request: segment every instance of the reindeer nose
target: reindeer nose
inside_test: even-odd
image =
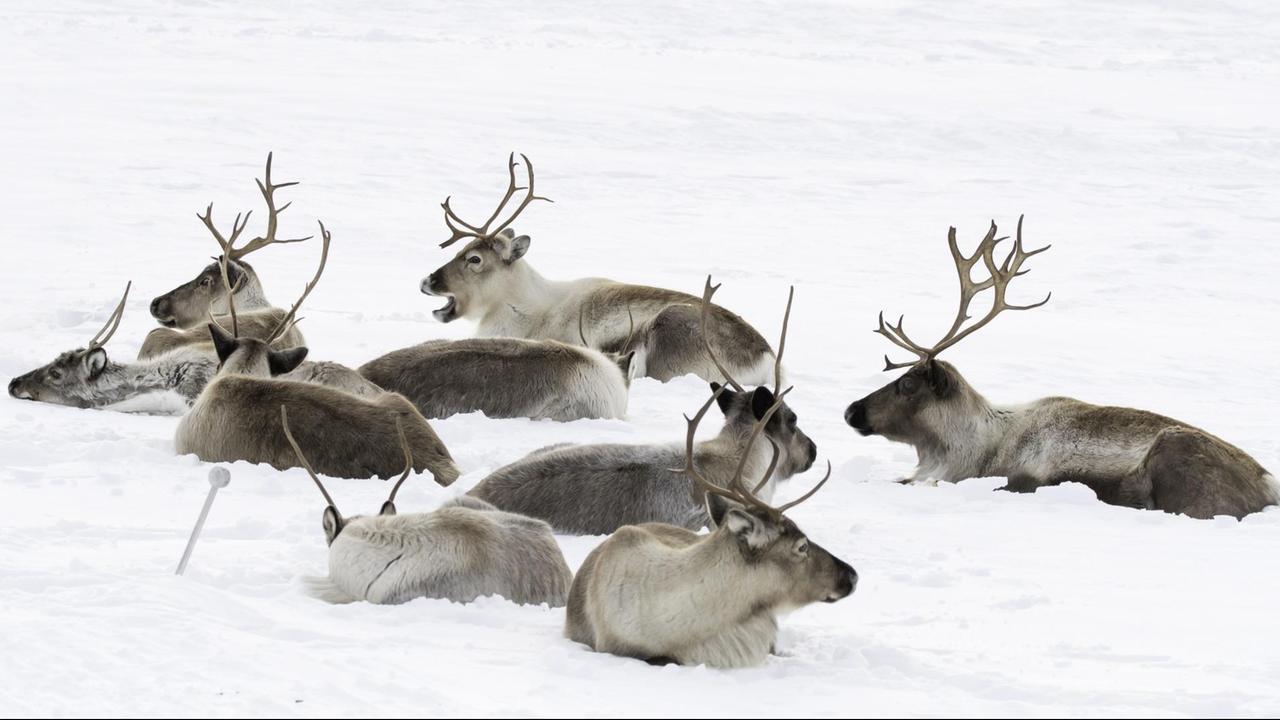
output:
[[[16,378],[13,378],[8,385],[8,391],[11,396],[17,397],[17,387],[20,381]]]
[[[865,436],[872,431],[868,421],[865,404],[860,401],[851,404],[847,409],[844,415],[846,423]]]
[[[155,298],[150,304],[150,312],[154,318],[161,318],[163,309],[162,304],[162,298]]]

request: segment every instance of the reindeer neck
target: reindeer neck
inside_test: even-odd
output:
[[[699,542],[688,547],[680,553],[679,560],[691,577],[696,578],[696,582],[682,594],[682,608],[687,607],[691,617],[719,618],[728,623],[737,623],[762,611],[769,612],[778,605],[778,598],[763,597],[761,590],[771,584],[752,582],[751,573],[755,567],[743,558],[738,539],[725,527],[713,531]]]
[[[151,392],[174,391],[191,400],[196,396],[216,371],[216,361],[202,357],[192,357],[180,352],[134,363],[121,363],[109,362],[92,387],[92,393],[89,399],[95,407],[106,406]]]
[[[946,427],[934,441],[917,445],[918,461],[915,479],[931,478],[939,481],[956,482],[970,478],[1003,475],[1008,471],[997,461],[1012,425],[1021,412],[1019,408],[993,405],[975,391],[966,401],[965,411],[949,414]]]
[[[752,425],[747,423],[731,423],[727,422],[718,435],[695,445],[695,461],[707,479],[723,486],[731,480],[747,448]],[[743,470],[744,484],[752,490],[768,466],[772,453],[771,446],[762,433],[751,449]],[[776,472],[757,495],[766,502],[771,501],[776,485]]]
[[[478,333],[485,336],[540,337],[549,311],[559,303],[569,293],[565,283],[548,280],[531,267],[527,260],[521,259],[513,265],[501,293],[494,298],[489,306],[482,309],[478,321]]]

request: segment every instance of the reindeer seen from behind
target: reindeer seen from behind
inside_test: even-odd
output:
[[[951,328],[938,343],[927,347],[910,339],[902,325],[885,324],[882,313],[877,331],[917,360],[895,363],[885,357],[886,370],[908,368],[907,372],[881,389],[851,404],[845,414],[846,422],[862,435],[877,435],[914,446],[920,459],[913,479],[955,482],[969,478],[993,476],[1007,477],[1006,490],[1021,492],[1072,481],[1089,486],[1103,502],[1206,518],[1218,515],[1241,517],[1280,501],[1280,491],[1274,478],[1243,451],[1198,428],[1144,410],[1093,405],[1066,397],[1052,397],[1017,406],[994,406],[968,384],[955,367],[936,356],[983,327],[1005,310],[1026,310],[1042,306],[1050,299],[1027,305],[1010,305],[1006,294],[1013,279],[1026,273],[1022,263],[1049,247],[1025,251],[1022,240],[1022,221],[1020,217],[1014,244],[1002,261],[996,259],[997,229],[995,222],[972,255],[966,256],[959,250],[954,227],[947,238],[960,281],[960,306]],[[992,307],[982,318],[968,326],[970,302],[986,290],[992,290]],[[987,276],[976,281],[972,273],[980,261]]]
[[[746,485],[745,463],[740,463],[725,485],[711,480],[700,470],[693,441],[698,423],[726,389],[721,386],[688,422],[684,471],[714,524],[711,533],[701,536],[684,527],[655,523],[625,526],[617,531],[589,554],[574,579],[567,606],[566,637],[598,651],[660,663],[732,668],[762,665],[775,649],[778,629],[777,614],[818,602],[836,602],[855,591],[858,575],[851,566],[811,541],[784,513],[812,496],[830,478],[830,470],[810,491],[793,501],[774,508],[756,495],[768,485],[779,460],[780,447],[772,442],[771,460],[752,488]],[[767,420],[760,420],[744,452],[749,454]],[[782,401],[778,396],[765,415],[780,412]]]
[[[236,242],[247,227],[252,211],[236,215],[229,237],[224,237],[214,224],[212,202],[203,215],[196,215],[218,241],[227,262],[218,256],[193,279],[154,299],[150,306],[151,314],[163,327],[150,331],[139,353],[139,359],[151,358],[179,347],[197,345],[211,352],[205,326],[209,313],[217,315],[225,323],[232,295],[240,312],[239,328],[245,337],[263,338],[277,326],[285,312],[268,302],[259,276],[244,258],[254,252],[271,245],[304,242],[314,237],[278,238],[279,217],[292,203],[277,206],[275,191],[293,186],[298,182],[275,183],[272,179],[272,154],[268,153],[263,180],[255,180],[267,208],[266,232],[237,247]],[[278,348],[301,347],[306,341],[295,327],[291,328],[275,342]]]
[[[364,601],[379,604],[400,604],[416,598],[440,598],[467,604],[480,596],[498,595],[518,604],[546,604],[552,607],[564,607],[573,576],[548,526],[543,522],[501,511],[470,497],[458,497],[432,512],[399,515],[394,502],[399,489],[413,471],[414,463],[409,443],[399,422],[396,426],[404,457],[404,469],[377,516],[342,516],[290,429],[287,406],[280,406],[280,426],[300,466],[304,468],[327,502],[321,521],[329,548],[329,576],[306,579],[312,596],[333,603]]]
[[[668,445],[632,445],[616,444],[560,445],[543,448],[493,472],[469,493],[504,510],[547,520],[558,532],[578,534],[607,534],[625,525],[647,522],[661,522],[696,530],[710,522],[703,506],[690,500],[691,479],[679,469],[685,448],[675,443]],[[759,474],[770,461],[770,449],[755,441],[762,433],[780,454],[775,472],[758,492],[762,498],[772,498],[776,481],[809,470],[817,456],[816,444],[799,428],[797,414],[784,402],[789,389],[760,387],[749,390],[735,379],[727,367],[720,371],[731,387],[711,383],[726,423],[716,437],[697,443],[692,450],[704,474],[722,484],[735,473]],[[710,327],[713,317],[711,300],[716,288],[708,279],[703,292],[701,322]],[[776,363],[781,364],[791,304],[789,296]],[[704,351],[718,365],[716,354],[704,345]]]
[[[446,448],[429,424],[407,399],[396,393],[384,393],[370,400],[337,389],[275,377],[296,369],[308,353],[306,347],[277,350],[271,344],[293,323],[298,309],[320,279],[327,261],[330,235],[321,222],[322,252],[318,269],[299,298],[272,333],[264,339],[237,337],[237,312],[231,303],[232,333],[228,334],[214,321],[208,325],[220,363],[219,369],[176,428],[175,445],[179,454],[193,454],[207,462],[242,460],[269,464],[278,469],[293,467],[297,459],[278,424],[276,411],[282,404],[292,409],[307,454],[323,474],[344,477],[391,477],[400,469],[396,422],[402,422],[415,460],[414,470],[429,470],[441,485],[451,484],[460,474]]]
[[[522,155],[526,178],[521,186],[517,179],[517,164],[513,153],[508,162],[509,184],[504,197],[484,223],[470,224],[458,217],[447,198],[443,205],[445,221],[451,235],[440,247],[468,241],[453,259],[421,281],[422,293],[447,299],[445,305],[432,314],[445,324],[462,317],[476,322],[478,336],[546,339],[573,344],[586,337],[576,331],[579,319],[584,317],[592,348],[623,355],[634,352],[633,376],[665,380],[691,373],[711,382],[724,380],[704,348],[709,342],[723,363],[747,384],[771,384],[777,364],[769,344],[750,324],[734,313],[715,305],[709,310],[715,317],[711,338],[703,338],[698,298],[681,292],[596,278],[561,281],[547,280],[522,259],[531,245],[529,236],[516,234],[510,225],[533,201],[548,199],[535,195],[533,165]],[[628,332],[629,316],[634,317],[635,332]]]

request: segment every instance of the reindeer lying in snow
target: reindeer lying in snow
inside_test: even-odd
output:
[[[377,516],[343,518],[290,431],[286,406],[280,406],[281,427],[300,464],[308,472],[327,502],[321,522],[330,548],[328,577],[307,579],[313,596],[331,603],[345,603],[360,600],[382,604],[399,604],[418,597],[439,598],[465,603],[482,596],[499,595],[518,604],[547,604],[552,607],[564,607],[573,576],[547,524],[515,514],[500,512],[486,503],[467,497],[456,498],[434,512],[398,515],[394,502],[396,494],[413,469],[412,453],[402,427],[397,426],[405,461],[404,470]]]
[[[691,500],[691,479],[679,470],[684,449],[677,445],[562,445],[543,448],[494,472],[468,493],[503,509],[548,521],[558,532],[578,534],[606,534],[624,525],[646,522],[662,522],[695,530],[710,522],[704,508]],[[762,432],[780,455],[776,477],[771,471],[768,483],[756,490],[764,499],[773,497],[775,481],[806,471],[816,459],[816,446],[798,426],[796,414],[783,402],[788,391],[760,387],[747,391],[726,368],[722,370],[733,390],[712,384],[726,423],[717,437],[699,443],[690,450],[707,476],[720,483],[737,473],[759,474],[769,461],[769,449],[752,441]],[[711,297],[716,288],[708,279],[703,296],[704,322],[709,322]],[[785,321],[777,363],[785,346]]]
[[[234,301],[231,305],[233,332],[229,335],[213,322],[209,327],[221,365],[215,378],[210,381],[177,428],[174,445],[180,454],[190,453],[207,462],[243,460],[256,463],[268,463],[279,469],[295,466],[296,457],[276,421],[276,411],[282,404],[292,409],[294,417],[301,420],[300,434],[309,456],[323,474],[346,477],[391,477],[401,468],[396,426],[403,423],[415,460],[415,470],[429,469],[439,484],[449,485],[460,475],[448,451],[427,422],[403,396],[389,392],[371,400],[327,387],[273,378],[293,370],[307,353],[305,348],[275,350],[270,343],[279,337],[320,278],[326,263],[330,237],[321,223],[322,254],[317,273],[275,331],[264,340],[236,337]]]
[[[1280,488],[1273,477],[1245,452],[1204,431],[1172,419],[1141,410],[1094,405],[1057,396],[1014,407],[993,405],[974,390],[951,364],[936,359],[940,353],[992,321],[1001,311],[1035,309],[1049,300],[1023,306],[1007,304],[1006,290],[1026,259],[1045,250],[1023,251],[1021,217],[1014,245],[1002,263],[995,261],[996,227],[994,223],[976,251],[967,258],[959,251],[953,227],[948,240],[962,288],[956,321],[943,339],[931,347],[920,346],[907,336],[901,324],[886,326],[882,314],[877,332],[918,358],[914,362],[894,363],[885,358],[887,370],[911,368],[897,380],[849,406],[845,421],[863,435],[877,434],[915,447],[920,459],[914,478],[955,482],[972,477],[1007,476],[1005,490],[1021,492],[1072,481],[1087,485],[1103,502],[1206,518],[1219,515],[1243,516],[1280,501]],[[964,328],[972,299],[987,288],[994,291],[993,307],[981,320]],[[980,259],[990,277],[975,282],[971,272]]]
[[[566,636],[595,650],[659,663],[700,664],[728,668],[762,665],[776,644],[778,613],[816,602],[835,602],[853,593],[858,576],[852,567],[810,541],[784,513],[813,495],[830,478],[830,465],[824,478],[803,497],[774,509],[743,484],[744,468],[741,464],[724,485],[710,481],[698,467],[693,440],[697,426],[714,400],[708,400],[688,424],[684,471],[696,487],[716,525],[709,535],[699,535],[683,527],[655,523],[622,527],[588,555],[572,584],[566,616]],[[775,444],[771,462],[755,486],[755,492],[767,485],[780,456]],[[745,450],[749,453],[764,424],[761,420]],[[777,413],[783,405],[779,397],[765,414]]]
[[[636,352],[632,373],[665,381],[691,372],[711,382],[724,380],[708,357],[701,333],[698,299],[686,293],[595,278],[559,282],[546,280],[522,259],[530,246],[529,236],[517,236],[509,226],[533,200],[547,200],[534,194],[534,171],[527,157],[522,156],[527,172],[527,187],[517,187],[514,153],[509,160],[509,185],[505,196],[488,220],[479,226],[466,223],[453,213],[448,200],[444,201],[445,221],[452,234],[440,247],[471,238],[455,258],[426,277],[420,285],[422,293],[447,298],[446,305],[433,313],[442,323],[464,318],[476,321],[478,336],[554,340],[572,344],[580,340],[574,325],[584,316],[594,348],[621,355]],[[713,306],[716,323],[709,342],[728,368],[750,385],[774,382],[775,357],[766,340],[742,318],[722,308]],[[497,222],[504,209],[520,189],[525,196],[507,219]],[[634,334],[627,332],[631,313],[638,326]]]
[[[151,315],[163,326],[150,332],[139,351],[139,359],[152,358],[175,349],[195,345],[212,355],[212,348],[205,327],[209,313],[218,315],[220,321],[226,322],[232,295],[240,312],[238,326],[244,337],[262,339],[277,328],[286,311],[274,307],[268,301],[257,273],[244,259],[247,255],[270,245],[301,242],[312,238],[276,239],[279,217],[292,203],[276,207],[274,194],[276,190],[298,184],[297,182],[273,183],[271,178],[272,156],[269,152],[263,180],[256,181],[267,207],[268,216],[266,233],[239,247],[233,246],[247,225],[252,211],[236,216],[229,241],[222,239],[212,220],[212,203],[199,218],[231,255],[225,265],[217,257],[193,279],[154,299],[150,306]],[[306,341],[296,327],[290,327],[274,344],[280,349],[303,346]]]
[[[613,359],[597,351],[554,341],[539,341],[509,338],[476,338],[453,341],[435,340],[388,353],[358,368],[361,375],[385,390],[399,392],[409,398],[426,418],[445,418],[455,414],[479,411],[491,418],[523,417],[567,421],[585,418],[620,418],[626,416],[631,355]]]
[[[197,346],[180,347],[147,360],[121,363],[111,361],[104,347],[120,323],[129,287],[105,325],[86,347],[61,353],[54,361],[14,379],[9,383],[9,392],[12,397],[83,408],[104,408],[138,398],[160,394],[174,393],[189,407],[216,373],[220,361]],[[383,391],[351,369],[337,363],[304,361],[291,371],[277,376],[281,379],[325,385],[363,397],[378,397]]]

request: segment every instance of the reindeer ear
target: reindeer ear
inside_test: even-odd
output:
[[[343,519],[334,506],[327,506],[324,511],[322,518],[322,524],[327,543],[331,545],[334,540],[342,531],[344,524]]]
[[[758,550],[767,546],[772,539],[773,534],[762,520],[744,509],[735,507],[729,509],[724,513],[721,525],[735,535],[744,546],[754,550]]]
[[[766,413],[775,401],[775,397],[772,391],[765,387],[757,387],[753,392],[751,397],[753,416],[758,420],[762,419]]]
[[[504,261],[509,264],[523,257],[528,250],[532,239],[526,235],[522,235],[507,240],[501,253]]]
[[[268,362],[270,370],[272,376],[285,374],[295,369],[301,364],[308,354],[308,348],[304,346],[283,350],[268,350]]]
[[[87,370],[90,379],[97,378],[105,368],[108,359],[105,350],[100,347],[89,351],[83,361]]]
[[[717,397],[717,403],[723,414],[728,415],[735,403],[737,395],[733,390],[726,388],[722,391],[719,390],[724,386],[715,382],[711,382],[710,386],[713,393],[720,391],[720,393]]]
[[[230,355],[235,351],[238,346],[238,342],[236,338],[227,333],[219,326],[215,323],[209,323],[208,328],[214,344],[216,352],[220,362],[225,362]]]
[[[930,360],[927,366],[927,372],[930,385],[936,396],[942,396],[948,394],[951,388],[951,378],[945,367],[935,360]]]

